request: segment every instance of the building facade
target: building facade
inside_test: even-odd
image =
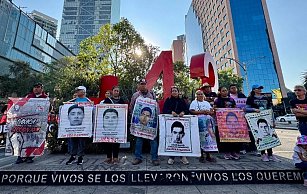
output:
[[[79,52],[79,46],[81,41],[90,36],[96,35],[101,26],[108,23],[112,23],[113,24],[119,22],[120,18],[120,0],[65,0],[64,5],[62,19],[60,34],[60,41],[66,46],[70,49],[76,54]]]
[[[185,60],[185,36],[183,35],[179,35],[175,41],[174,39],[171,46],[173,62],[184,62]]]
[[[46,65],[65,56],[71,56],[74,54],[64,46],[32,19],[9,0],[0,0],[0,61],[1,69],[0,74],[4,74],[8,73],[10,65],[14,65],[14,62],[19,61],[28,62],[33,70],[40,72],[44,71]]]
[[[250,91],[252,85],[257,84],[264,86],[264,92],[270,92],[274,89],[280,88],[285,97],[286,91],[277,51],[270,21],[266,3],[266,0],[193,0],[192,3],[193,10],[198,20],[201,29],[202,39],[202,43],[204,50],[210,52],[214,58],[218,69],[233,68],[234,73],[241,75],[244,79],[243,89],[246,94]]]
[[[34,10],[29,14],[28,14],[32,19],[44,29],[50,34],[54,37],[56,37],[57,31],[58,21],[55,19],[42,13],[35,10]]]

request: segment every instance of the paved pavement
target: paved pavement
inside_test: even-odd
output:
[[[111,171],[131,170],[136,171],[153,170],[157,171],[172,170],[225,170],[248,169],[260,170],[263,169],[294,169],[291,161],[292,151],[296,138],[299,134],[297,130],[292,130],[278,129],[277,132],[282,144],[282,145],[273,149],[275,153],[282,162],[271,162],[265,163],[260,160],[260,157],[253,156],[249,154],[243,155],[241,160],[237,161],[227,161],[223,159],[221,154],[215,154],[218,160],[216,164],[208,163],[202,164],[195,158],[189,158],[191,165],[184,165],[180,163],[178,157],[175,164],[171,166],[166,164],[167,158],[162,156],[160,166],[152,166],[150,162],[150,156],[145,154],[146,160],[140,165],[134,166],[130,164],[134,156],[130,153],[119,153],[123,158],[120,165],[109,165],[102,162],[105,158],[105,155],[86,155],[84,166],[70,165],[64,165],[69,155],[54,155],[46,154],[42,157],[38,157],[33,164],[19,164],[21,165],[12,164],[16,157],[1,157],[0,162],[0,170],[73,170],[98,171],[102,170]],[[193,193],[292,193],[307,193],[307,188],[299,184],[247,184],[243,185],[203,185],[155,186],[82,186],[0,186],[0,193],[87,193],[182,193],[186,194]]]

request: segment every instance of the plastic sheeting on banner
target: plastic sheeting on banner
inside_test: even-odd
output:
[[[128,105],[126,104],[102,104],[96,106],[95,117],[95,121],[93,137],[93,142],[95,143],[99,142],[120,143],[126,143],[127,141],[127,121]]]
[[[215,122],[213,118],[209,115],[198,115],[198,124],[200,140],[200,145],[202,150],[209,152],[218,151],[217,143],[215,133]]]
[[[59,125],[58,138],[84,137],[91,137],[92,135],[93,117],[93,106],[90,104],[76,103],[68,103],[63,105],[60,109],[60,120]]]
[[[198,130],[198,123],[197,116],[192,116],[188,115],[183,117],[174,117],[171,115],[161,114],[163,115],[159,115],[160,132],[159,137],[159,144],[158,155],[171,156],[191,156],[198,157],[201,155],[200,144],[200,140]]]
[[[220,142],[250,142],[247,125],[246,121],[244,117],[244,111],[240,109],[234,108],[218,108],[216,112],[217,121],[218,125],[218,129],[220,138]]]
[[[132,115],[131,121],[131,125],[130,130],[131,134],[137,137],[140,137],[153,140],[157,135],[157,102],[154,100],[149,98],[137,97],[136,101]]]
[[[270,109],[271,110],[266,110],[262,111],[259,113],[249,113],[245,115],[246,118],[251,130],[255,140],[256,145],[258,150],[264,150],[275,147],[281,145],[281,143],[273,127],[273,123],[272,110]]]
[[[8,132],[7,136],[6,145],[5,155],[11,155],[24,157],[35,156],[39,156],[43,154],[45,145],[47,128],[48,114],[50,104],[49,99],[39,98],[10,98],[8,104],[9,108],[7,114],[7,126]]]

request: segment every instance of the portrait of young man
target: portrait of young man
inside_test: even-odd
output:
[[[112,108],[108,109],[106,109],[103,114],[103,127],[104,131],[115,131],[117,129],[118,123],[118,111]]]
[[[70,123],[70,126],[78,126],[82,125],[83,120],[85,115],[84,114],[84,107],[80,106],[79,106],[76,104],[71,106],[68,109],[68,119]]]

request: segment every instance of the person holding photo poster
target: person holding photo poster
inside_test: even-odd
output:
[[[185,115],[189,112],[186,104],[184,100],[179,97],[179,88],[175,86],[171,86],[171,97],[167,98],[164,104],[163,109],[163,114],[170,114],[174,117],[182,117]],[[172,126],[171,130],[173,143],[182,143],[182,139],[185,133],[184,132],[184,126],[179,122],[178,121],[176,126],[176,121]],[[172,166],[174,163],[175,156],[170,156],[167,163]],[[186,165],[190,163],[189,162],[185,156],[181,156],[181,162]]]
[[[27,95],[26,98],[48,98],[48,97],[45,93],[43,89],[43,84],[39,82],[33,85],[32,92]],[[17,164],[25,162],[29,163],[33,163],[33,161],[34,157],[21,157],[19,155],[15,163]]]
[[[307,106],[306,89],[305,87],[300,85],[296,85],[294,88],[295,96],[296,94],[296,99],[291,100],[290,103],[292,112],[294,113],[299,123],[298,124],[298,128],[301,135],[307,135]]]
[[[117,128],[118,116],[118,112],[114,109],[107,109],[103,114],[103,125],[105,130],[110,131],[118,130]],[[119,162],[118,155],[119,153],[120,143],[111,143],[109,142],[104,145],[107,156],[107,160],[103,161],[109,164],[118,164]],[[106,98],[103,102],[103,104],[125,104],[125,102],[120,96],[120,90],[118,86],[114,86],[112,89],[112,97],[110,97]]]
[[[148,98],[153,100],[157,100],[153,92],[148,90],[147,87],[147,82],[144,78],[139,81],[138,87],[138,91],[134,93],[131,99],[130,105],[129,107],[129,111],[132,115],[135,105],[135,104],[138,98],[144,98],[144,99]],[[132,164],[135,165],[142,163],[142,149],[144,138],[140,137],[136,137],[135,154],[135,158]],[[156,137],[152,140],[150,140],[151,152],[150,150],[151,155],[152,163],[155,166],[159,165],[160,163],[158,159],[158,148],[157,137]],[[139,118],[138,117],[139,121],[135,121],[136,123],[140,123],[142,126],[146,126],[148,123],[152,113],[152,109],[144,107],[141,111]],[[154,114],[158,114],[158,112]]]
[[[82,165],[83,164],[83,160],[85,147],[86,138],[84,137],[72,137],[74,138],[69,138],[68,141],[69,153],[71,156],[67,162],[66,161],[66,165],[69,165],[76,161],[76,156],[78,156],[77,165]],[[70,126],[74,127],[75,126],[81,126],[84,118],[84,107],[77,104],[74,105],[70,106],[67,113],[68,115],[68,119],[70,123]],[[76,90],[77,97],[69,101],[69,102],[78,103],[92,103],[86,96],[86,87],[82,86],[78,86],[75,90]]]
[[[201,90],[197,90],[195,94],[196,95],[196,99],[192,101],[190,105],[190,109],[189,109],[191,114],[196,115],[199,117],[201,117],[205,115],[208,117],[214,115],[214,111],[211,106],[209,102],[205,101],[205,99],[204,92]],[[203,150],[202,151],[201,156],[199,160],[200,162],[204,163],[205,161],[206,160],[210,162],[216,162],[216,160],[215,158],[211,156],[210,152]],[[211,137],[210,139],[214,139],[216,138],[213,131],[212,133],[212,131],[208,133]],[[200,122],[198,122],[199,130],[202,127]],[[203,155],[206,154],[206,157]]]
[[[272,108],[272,103],[267,97],[262,94],[262,89],[265,87],[256,84],[252,86],[252,90],[249,95],[247,99],[246,106],[246,112],[248,113],[257,112],[255,113],[260,113],[260,111],[267,110]],[[266,162],[271,161],[280,161],[277,157],[273,155],[273,151],[271,147],[270,149],[267,150],[267,154],[264,149],[261,152],[261,157],[262,161]],[[261,122],[261,119],[259,123],[257,123],[258,127],[262,129],[267,128],[272,126],[268,126],[267,122]],[[252,136],[254,135],[250,135],[251,141],[251,146],[253,146],[255,150],[257,149],[255,145],[255,137]],[[272,115],[273,127],[274,129],[275,125],[275,121],[272,113]]]
[[[228,91],[226,87],[221,87],[217,90],[219,91],[217,99],[214,102],[214,108],[236,108],[236,104],[234,99],[230,97],[228,97]],[[239,152],[240,150],[240,144],[235,142],[221,142],[219,143],[225,152],[224,157],[227,160],[232,160],[230,159],[239,160],[240,158]],[[229,112],[226,116],[226,124],[229,130],[229,132],[233,132],[233,134],[235,134],[238,127],[238,119],[237,115],[232,112]],[[216,138],[219,139],[221,138]]]

